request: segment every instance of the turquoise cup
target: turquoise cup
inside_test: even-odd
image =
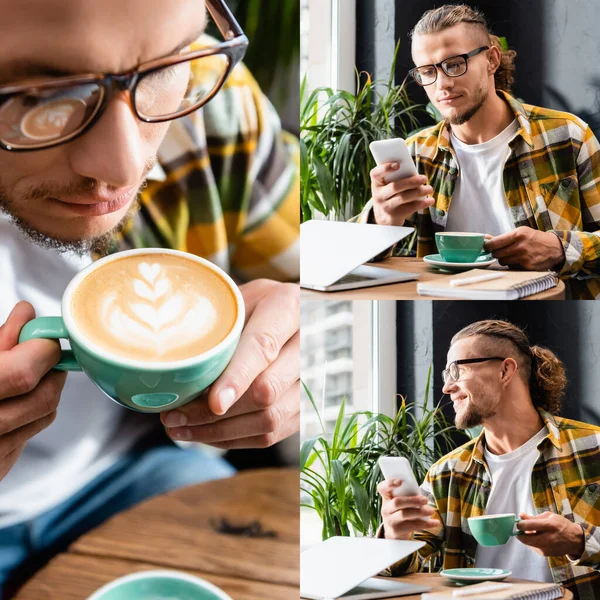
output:
[[[124,576],[104,586],[86,600],[232,600],[230,596],[209,582],[194,576],[174,571],[147,571]]]
[[[514,514],[506,514],[488,515],[476,517],[472,517],[468,519],[469,527],[473,536],[480,545],[489,547],[502,545],[507,543],[512,536],[521,535],[522,531],[515,531],[515,524],[521,520]]]
[[[28,322],[21,331],[19,343],[35,338],[64,339],[70,342],[71,350],[62,350],[62,358],[54,369],[68,371],[83,371],[109,398],[125,407],[139,412],[154,413],[179,407],[194,399],[217,379],[229,362],[236,348],[244,325],[245,311],[242,295],[233,280],[219,268],[205,259],[179,251],[154,248],[120,252],[98,260],[76,275],[69,284],[62,298],[61,317],[40,317]],[[71,315],[70,308],[73,295],[78,286],[92,271],[111,261],[137,254],[170,254],[198,262],[217,273],[232,289],[237,304],[237,317],[229,334],[218,344],[202,354],[181,360],[169,362],[151,362],[136,360],[114,355],[83,337]]]
[[[478,258],[482,251],[485,240],[484,234],[465,232],[435,232],[435,242],[439,252],[446,262],[463,263],[469,263],[473,262]]]

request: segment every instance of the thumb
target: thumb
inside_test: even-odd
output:
[[[0,351],[5,351],[10,350],[17,345],[20,332],[23,326],[29,321],[35,318],[35,311],[30,303],[22,301],[15,306],[9,315],[6,321],[0,328]]]

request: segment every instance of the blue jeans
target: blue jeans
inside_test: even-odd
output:
[[[234,469],[223,459],[208,455],[196,448],[182,449],[167,442],[159,446],[138,448],[132,451],[78,492],[60,505],[33,519],[0,530],[0,589],[17,569],[32,572],[55,554],[63,550],[79,536],[98,525],[109,517],[149,497],[181,487],[204,481],[228,477],[234,473]],[[0,600],[4,595],[0,590]],[[21,578],[25,575],[19,572]]]

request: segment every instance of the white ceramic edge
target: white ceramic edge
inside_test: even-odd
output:
[[[154,570],[150,571],[143,571],[127,575],[119,578],[105,585],[93,593],[87,600],[100,600],[102,595],[111,591],[122,584],[137,580],[150,578],[165,577],[187,581],[201,586],[208,591],[216,594],[220,600],[232,600],[232,598],[222,590],[213,584],[205,580],[195,576],[172,570]]]
[[[441,232],[434,232],[439,236],[445,236],[450,235],[450,236],[454,235],[456,237],[485,237],[485,234],[481,233],[473,232],[458,232],[448,231],[445,231]]]
[[[506,517],[511,516],[517,519],[517,515],[514,513],[500,513],[502,514],[484,515],[473,517],[469,517],[468,520],[480,520],[491,519],[499,517]]]
[[[158,248],[148,248],[129,250],[115,253],[96,261],[78,273],[69,283],[63,295],[61,307],[62,317],[70,337],[74,338],[79,345],[87,347],[94,353],[112,362],[120,365],[143,370],[147,369],[162,371],[184,368],[192,366],[217,354],[230,343],[231,338],[241,335],[245,319],[245,307],[241,292],[231,277],[220,268],[204,258],[177,250]],[[70,301],[76,288],[82,280],[95,270],[108,263],[129,256],[139,255],[140,254],[169,254],[198,262],[219,275],[227,282],[234,294],[238,310],[236,320],[230,332],[221,342],[209,350],[199,355],[189,358],[176,361],[164,362],[138,361],[108,352],[94,343],[86,339],[79,331],[70,313]]]
[[[443,261],[439,261],[428,257],[432,255],[428,255],[423,258],[424,262],[437,266],[460,267],[466,267],[489,266],[498,259],[492,258],[486,261],[473,262],[469,263],[459,263]]]

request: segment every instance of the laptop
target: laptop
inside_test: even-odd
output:
[[[333,537],[302,552],[300,558],[301,572],[300,597],[312,600],[366,600],[418,594],[430,591],[429,587],[403,583],[396,580],[372,578],[380,572],[424,546],[424,542],[348,537]]]
[[[419,274],[403,272],[362,264],[369,261],[413,232],[414,228],[316,220],[312,220],[301,224],[301,263],[300,286],[306,288],[321,291],[339,291],[388,284],[417,279]]]

